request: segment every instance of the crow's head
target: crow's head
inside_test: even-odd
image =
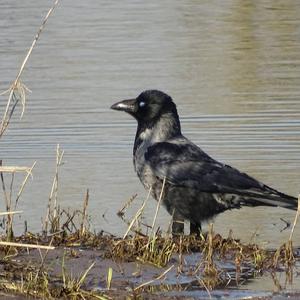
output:
[[[166,94],[160,91],[156,90],[147,90],[143,92],[135,99],[124,100],[116,103],[111,106],[111,109],[117,110],[124,111],[128,113],[134,117],[139,122],[154,122],[159,119],[163,115],[169,113],[173,113],[177,116],[176,106],[172,100],[172,98]]]

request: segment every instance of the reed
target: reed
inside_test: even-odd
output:
[[[64,155],[64,151],[60,149],[59,143],[56,148],[56,159],[55,172],[49,197],[46,215],[44,221],[43,228],[43,232],[45,236],[48,234],[48,229],[51,234],[60,230],[60,222],[59,224],[60,219],[59,214],[60,216],[60,208],[58,204],[58,197],[59,175],[59,170],[62,165],[62,160]]]
[[[162,185],[161,191],[157,205],[153,220],[151,228],[151,232],[149,236],[151,238],[153,235],[156,222],[157,216],[158,216],[158,212],[160,208],[162,201],[165,188],[166,181],[166,177],[164,177]]]
[[[294,232],[298,219],[298,218],[300,214],[300,195],[299,193],[298,200],[298,205],[297,210],[293,224],[290,234],[289,241],[292,241],[293,236]]]
[[[89,199],[89,190],[87,189],[85,198],[84,199],[83,205],[82,218],[80,228],[80,237],[82,238],[85,234],[87,230],[86,226],[87,216],[87,210]]]
[[[50,8],[37,32],[27,53],[23,61],[15,79],[9,88],[0,95],[8,94],[8,99],[4,114],[1,121],[0,130],[0,138],[1,138],[9,125],[11,119],[14,113],[16,107],[19,102],[21,102],[22,106],[21,119],[24,113],[26,102],[26,93],[30,91],[26,86],[21,80],[22,75],[25,67],[32,52],[50,16],[60,0],[56,0],[51,8]]]
[[[148,192],[147,198],[143,201],[142,205],[135,215],[131,222],[130,223],[123,237],[124,240],[132,229],[133,226],[138,220],[141,216],[144,210],[146,204],[150,196],[151,192],[151,187]]]
[[[295,262],[295,258],[293,244],[293,237],[294,231],[298,221],[298,219],[300,212],[300,194],[298,197],[298,205],[296,213],[293,224],[288,241],[286,242],[278,248],[274,254],[273,259],[273,266],[275,269],[278,265],[280,261],[285,265],[287,274],[291,273]]]
[[[3,135],[8,127],[15,110],[20,101],[22,106],[21,119],[25,111],[27,93],[31,91],[27,87],[21,80],[22,75],[29,58],[43,30],[48,19],[52,13],[57,4],[58,4],[59,0],[56,0],[51,8],[50,8],[36,34],[28,51],[12,84],[7,90],[0,94],[0,96],[8,94],[8,98],[4,113],[0,125],[0,140]],[[2,186],[6,206],[7,216],[6,227],[7,237],[7,241],[12,240],[13,236],[13,230],[12,226],[13,220],[13,214],[8,213],[11,211],[13,202],[12,195],[15,173],[20,172],[27,174],[19,190],[16,198],[14,202],[14,206],[16,210],[16,208],[20,197],[28,179],[31,174],[34,167],[35,163],[31,167],[7,166],[3,166],[1,160],[0,170],[0,174]],[[9,191],[6,187],[5,180],[3,174],[7,173],[11,174],[10,188]]]
[[[0,212],[0,216],[4,216],[8,215],[19,214],[23,213],[23,211],[11,211],[7,212]]]
[[[6,212],[2,212],[1,214],[6,216],[6,226],[5,224],[6,231],[6,235],[7,241],[11,241],[14,235],[13,232],[13,215],[20,212],[12,211],[14,206],[14,210],[16,210],[18,203],[27,182],[29,178],[32,174],[32,171],[36,164],[35,161],[31,167],[6,166],[2,166],[2,160],[0,160],[0,176],[4,198],[5,202]],[[26,175],[21,184],[18,190],[16,198],[13,198],[14,185],[15,175],[17,173],[25,173]],[[10,175],[9,189],[6,183],[4,174]]]

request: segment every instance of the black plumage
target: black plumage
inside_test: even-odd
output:
[[[207,220],[217,214],[229,209],[238,208],[242,206],[279,206],[291,209],[297,209],[297,198],[284,194],[229,166],[215,160],[181,134],[181,128],[176,106],[171,97],[159,90],[146,90],[135,99],[125,100],[112,105],[112,109],[124,111],[133,116],[138,123],[133,152],[134,167],[140,180],[146,189],[150,189],[153,197],[158,201],[161,191],[163,182],[165,177],[165,185],[163,193],[163,203],[167,210],[173,217],[173,233],[181,233],[183,229],[183,219],[189,220],[191,225],[191,232],[199,232],[201,228],[201,222]]]

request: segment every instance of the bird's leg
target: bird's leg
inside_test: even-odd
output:
[[[184,233],[184,220],[180,214],[174,210],[172,218],[172,232],[173,236],[177,236]]]
[[[202,230],[201,229],[201,223],[196,223],[190,222],[190,234],[193,235],[191,234],[196,234],[197,237],[201,236],[200,235]]]

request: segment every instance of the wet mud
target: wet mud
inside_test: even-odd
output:
[[[161,260],[162,264],[151,261],[146,237],[136,238],[129,238],[125,240],[109,237],[94,237],[92,245],[90,239],[83,241],[74,241],[70,239],[66,244],[59,242],[54,250],[47,251],[38,249],[2,249],[0,268],[1,289],[6,299],[25,299],[24,297],[79,299],[83,296],[87,299],[138,299],[239,299],[247,298],[254,299],[282,299],[288,296],[291,300],[300,298],[300,249],[293,249],[294,261],[289,265],[283,260],[285,253],[281,253],[275,266],[276,251],[256,249],[254,245],[242,245],[236,240],[222,239],[217,235],[210,239],[212,243],[209,247],[209,238],[203,241],[195,239],[174,241],[168,240],[173,246],[173,251],[167,261]],[[158,238],[156,242],[157,249],[164,249],[167,240]]]

